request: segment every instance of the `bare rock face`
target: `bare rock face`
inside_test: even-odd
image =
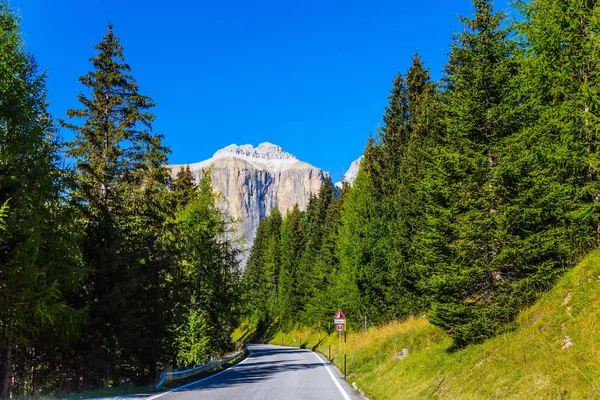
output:
[[[360,156],[359,158],[351,163],[350,167],[346,173],[344,175],[341,182],[339,182],[335,183],[335,186],[340,189],[344,186],[342,182],[346,182],[350,185],[352,185],[356,178],[359,170],[360,164],[364,156]]]
[[[310,194],[317,194],[327,175],[324,171],[300,160],[288,153],[283,151],[281,147],[270,143],[261,143],[257,148],[250,145],[231,145],[217,151],[210,159],[189,165],[193,175],[197,180],[212,166],[212,179],[214,188],[224,196],[224,207],[230,216],[237,220],[238,237],[243,237],[247,247],[252,245],[260,219],[268,215],[277,204],[283,215],[297,203],[302,210],[306,208]],[[185,165],[168,165],[173,176]]]

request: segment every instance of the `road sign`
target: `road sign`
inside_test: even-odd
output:
[[[334,319],[334,323],[337,324],[345,324],[346,322],[346,318],[341,309],[339,309],[336,313]]]
[[[337,324],[336,327],[336,331],[341,333],[342,331],[343,333],[344,329],[345,325],[343,324]]]

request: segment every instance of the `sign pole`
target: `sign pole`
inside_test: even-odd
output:
[[[347,355],[346,357],[347,349],[347,329],[345,329],[344,332],[344,377],[345,381],[347,377],[346,361]]]
[[[344,342],[343,346],[344,352],[344,379],[346,379],[346,322],[346,318],[341,309],[337,309],[339,310],[335,313],[334,322],[336,326],[336,331],[338,332],[340,352],[342,351],[342,332],[344,332]]]
[[[331,363],[331,334],[330,336],[331,328],[331,322],[329,322],[328,337],[329,356],[329,360]]]

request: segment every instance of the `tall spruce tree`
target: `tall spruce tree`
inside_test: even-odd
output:
[[[337,245],[338,234],[341,224],[341,213],[346,187],[341,190],[340,196],[332,198],[328,206],[325,219],[322,223],[323,227],[322,232],[322,244],[315,262],[313,273],[313,284],[312,295],[306,306],[308,315],[312,316],[312,323],[323,322],[328,321],[338,308],[337,299],[345,293],[335,292],[335,283],[339,276],[340,270],[339,259]]]
[[[324,272],[318,270],[318,260],[323,242],[324,234],[324,226],[327,216],[328,208],[334,197],[334,188],[331,180],[328,176],[321,186],[317,196],[312,196],[309,203],[306,214],[307,225],[306,244],[298,269],[299,273],[299,289],[298,293],[301,297],[302,310],[301,319],[305,324],[312,324],[318,321],[319,316],[307,307],[316,294],[319,278]]]
[[[384,125],[380,130],[377,137],[369,140],[358,176],[346,199],[343,228],[340,235],[341,257],[345,278],[356,280],[352,287],[358,291],[360,299],[356,305],[360,317],[375,322],[408,315],[414,302],[406,289],[405,257],[410,238],[408,233],[400,234],[398,226],[407,222],[398,219],[398,200],[395,196],[399,186],[403,184],[402,165],[410,136],[410,126],[408,121],[410,116],[408,88],[405,75],[398,73],[394,80],[383,118]],[[361,245],[353,248],[352,243]]]
[[[376,323],[392,317],[394,304],[391,299],[395,296],[388,263],[388,251],[390,243],[388,229],[390,222],[386,218],[386,211],[383,198],[381,181],[384,174],[382,170],[384,154],[381,146],[370,138],[356,179],[348,191],[343,205],[342,218],[338,241],[341,275],[336,285],[346,287],[346,294],[340,301],[347,311],[347,316],[353,321],[367,319]]]
[[[188,164],[184,169],[183,165],[177,173],[176,177],[172,185],[172,190],[178,207],[180,208],[184,207],[193,199],[196,194],[196,186],[194,177]]]
[[[501,292],[505,306],[510,306],[515,314],[522,305],[533,302],[540,293],[549,288],[566,268],[572,265],[577,257],[597,243],[598,227],[598,192],[596,172],[598,167],[598,140],[596,128],[599,113],[597,108],[599,73],[593,66],[600,60],[600,48],[597,40],[599,7],[595,2],[538,0],[519,4],[524,20],[516,24],[526,53],[521,65],[522,71],[520,90],[522,128],[506,142],[504,155],[496,171],[496,190],[503,202],[498,222],[504,245],[496,257],[497,275],[505,284]]]
[[[123,376],[141,382],[153,378],[162,354],[162,342],[167,330],[169,314],[162,299],[167,289],[164,280],[167,272],[174,262],[168,246],[163,245],[167,229],[165,222],[172,217],[173,207],[168,202],[167,186],[170,178],[165,167],[167,149],[161,144],[162,136],[152,132],[153,115],[149,111],[155,105],[148,96],[142,95],[124,60],[122,48],[109,23],[108,32],[95,48],[99,53],[90,59],[94,69],[79,79],[88,92],[77,95],[82,108],[68,110],[67,116],[82,123],[62,123],[64,127],[72,130],[76,137],[69,145],[68,154],[76,160],[77,176],[74,197],[81,205],[85,221],[84,260],[89,274],[82,300],[89,306],[90,314],[80,353],[85,355],[83,372],[87,382],[99,385],[112,381],[118,384]]]
[[[264,267],[264,273],[266,274],[267,282],[268,300],[267,305],[270,315],[274,316],[277,312],[277,297],[279,280],[281,271],[281,233],[282,215],[277,206],[275,206],[266,220],[267,240],[264,249],[263,259]]]
[[[80,254],[77,243],[79,229],[73,210],[64,200],[66,172],[59,167],[60,145],[52,119],[47,109],[45,79],[34,58],[25,52],[18,19],[4,2],[0,2],[0,201],[2,205],[3,230],[0,242],[0,397],[5,398],[24,391],[32,382],[32,372],[44,361],[35,359],[28,371],[24,361],[32,350],[48,356],[46,343],[58,336],[61,341],[67,341],[67,333],[77,321],[77,314],[66,300],[70,290],[78,286],[80,279]],[[54,364],[46,364],[49,371],[54,368]]]
[[[429,320],[450,332],[457,347],[480,341],[494,334],[514,316],[514,306],[498,293],[505,284],[495,262],[502,243],[498,236],[498,217],[502,204],[497,192],[494,172],[500,162],[504,140],[519,129],[517,93],[518,62],[515,56],[516,44],[507,28],[503,28],[504,12],[494,13],[490,0],[473,0],[474,18],[461,18],[466,30],[456,36],[444,76],[445,91],[443,105],[445,136],[431,179],[437,198],[429,218],[440,240],[429,250],[438,252],[437,257],[429,257],[432,261],[437,258],[433,274],[427,283],[433,293],[433,305]]]
[[[405,116],[402,126],[396,130],[405,132],[400,160],[397,166],[395,190],[387,199],[392,202],[389,233],[393,242],[388,253],[393,285],[397,293],[395,316],[401,318],[421,312],[427,308],[426,288],[420,285],[430,270],[419,256],[422,248],[426,247],[427,243],[422,243],[419,234],[425,223],[424,218],[427,202],[423,189],[426,172],[431,168],[431,150],[436,146],[440,131],[438,111],[439,107],[436,97],[436,86],[430,79],[429,71],[425,68],[418,54],[416,54],[406,75],[406,97]]]
[[[288,328],[294,320],[294,316],[298,315],[303,306],[301,302],[301,296],[298,291],[299,267],[302,256],[306,246],[306,233],[303,221],[303,214],[296,203],[292,210],[288,212],[282,222],[281,235],[281,261],[280,276],[278,288],[278,300],[280,321],[283,328]]]
[[[270,316],[268,302],[270,295],[270,281],[265,266],[264,258],[265,250],[269,242],[269,232],[267,228],[267,219],[261,219],[259,223],[254,241],[252,246],[250,252],[242,280],[242,298],[245,309],[245,314],[255,324],[260,324],[270,320]]]
[[[180,238],[183,245],[182,253],[187,284],[184,288],[186,295],[179,306],[185,317],[175,328],[175,336],[176,350],[175,365],[182,367],[194,366],[209,360],[210,356],[221,355],[232,348],[231,335],[237,324],[239,292],[239,246],[231,238],[229,218],[218,208],[218,196],[214,193],[210,173],[204,173],[193,196],[183,210],[177,216]]]

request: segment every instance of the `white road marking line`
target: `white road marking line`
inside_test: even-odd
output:
[[[325,367],[331,378],[337,387],[338,389],[342,394],[345,400],[350,400],[350,398],[346,392],[336,378],[330,368],[321,357],[314,352],[312,352],[321,362]]]
[[[238,363],[224,370],[212,375],[199,380],[173,389],[159,394],[148,398],[145,400],[152,400],[160,397],[165,395],[179,390],[199,383],[206,380],[210,379],[230,370],[242,364],[246,361],[252,356],[252,352],[248,349],[249,355],[245,359]]]

